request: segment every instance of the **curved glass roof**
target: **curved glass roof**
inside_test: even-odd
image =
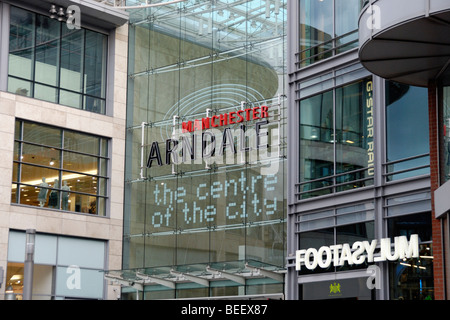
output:
[[[117,4],[117,8],[125,8],[129,13],[130,25],[145,27],[207,47],[212,48],[215,62],[237,56],[242,55],[262,63],[266,63],[275,69],[284,70],[283,52],[279,52],[279,42],[285,35],[286,12],[287,2],[280,0],[195,0],[175,1],[127,0]],[[184,63],[197,65],[203,61],[187,61]],[[272,53],[267,56],[267,49],[273,48]],[[204,57],[208,60],[212,57]]]

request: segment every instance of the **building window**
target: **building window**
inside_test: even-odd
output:
[[[101,240],[78,238],[36,233],[33,276],[32,299],[37,300],[87,299],[104,299],[104,278],[106,250],[107,243]],[[8,251],[8,260],[5,283],[10,290],[4,297],[8,300],[21,300],[23,295],[24,275],[24,262],[26,243],[26,237],[25,232],[12,230],[9,234]]]
[[[68,29],[66,23],[41,15],[15,7],[11,7],[10,33],[9,44],[9,66],[8,91],[14,93],[93,112],[105,114],[106,90],[106,73],[107,35],[85,29]]]
[[[408,239],[413,234],[418,234],[419,238],[419,258],[414,258],[397,261],[389,263],[389,278],[390,300],[434,300],[433,263],[432,229],[431,204],[431,192],[421,192],[385,199],[386,215],[388,235],[391,239],[398,236],[407,236]]]
[[[92,214],[104,216],[107,197],[108,173],[108,140],[105,138],[29,122],[17,120],[15,133],[12,196],[11,203],[58,209],[68,211]]]
[[[358,47],[358,20],[361,9],[361,0],[300,0],[300,50],[298,59],[299,67],[306,66],[351,49]]]
[[[374,165],[372,80],[369,78],[329,90],[307,98],[300,100],[300,174],[299,195],[301,199],[342,191],[373,184]]]
[[[387,180],[390,181],[402,179],[429,173],[429,139],[428,116],[428,96],[427,89],[423,88],[406,85],[390,81],[386,81],[386,134]]]
[[[356,204],[351,206],[338,208],[319,212],[297,215],[296,227],[299,234],[299,249],[304,249],[313,248],[318,249],[322,246],[329,246],[337,244],[352,243],[356,241],[371,241],[374,237],[375,228],[374,225],[375,212],[373,203],[366,203],[364,204]],[[337,268],[332,265],[327,269],[317,268],[311,271],[305,268],[300,269],[301,274],[330,272],[335,271],[343,271],[352,268],[361,268],[361,266],[351,265],[346,264]]]

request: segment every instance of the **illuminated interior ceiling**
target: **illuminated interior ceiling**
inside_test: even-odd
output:
[[[279,68],[284,69],[284,62],[280,57],[283,53],[277,52],[271,53],[270,47],[276,48],[285,33],[286,11],[287,4],[282,0],[198,0],[174,1],[129,0],[116,3],[116,7],[128,9],[131,25],[141,25],[177,37],[211,48],[215,51],[214,61],[219,61],[227,58],[231,55],[251,54],[253,59],[258,59],[267,63],[275,69]],[[194,61],[199,64],[202,61]]]

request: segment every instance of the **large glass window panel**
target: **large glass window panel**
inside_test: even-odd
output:
[[[60,150],[53,148],[46,147],[42,146],[23,143],[21,159],[22,162],[25,162],[49,167],[58,168],[60,167]]]
[[[88,96],[84,96],[84,102],[83,100],[84,109],[91,112],[100,113],[104,114],[105,112],[106,104],[105,99],[101,99]]]
[[[38,186],[41,182],[42,178],[45,177],[48,184],[49,184],[50,188],[59,177],[57,170],[43,167],[21,164],[21,182],[29,185]]]
[[[299,249],[303,249],[314,248],[318,249],[322,246],[329,246],[335,244],[334,228],[329,228],[327,229],[323,229],[315,231],[301,233],[299,236]]]
[[[50,102],[56,103],[58,100],[58,92],[56,88],[44,85],[41,85],[36,83],[34,87],[34,93],[35,91],[34,97],[38,99],[43,100]]]
[[[431,223],[432,217],[430,211],[425,213],[405,215],[388,219],[388,235],[391,239],[397,236],[405,236],[409,239],[412,234],[419,234],[419,257],[391,263],[389,265],[390,300],[426,300],[433,299],[434,286],[433,281],[433,252],[432,243],[425,243],[432,240]]]
[[[57,85],[59,54],[59,43],[61,24],[58,20],[49,18],[49,17],[38,15],[36,17],[36,42],[35,55],[36,55],[35,62],[35,81],[55,86]],[[37,88],[35,92],[39,92]]]
[[[374,154],[373,133],[373,103],[371,93],[372,88],[371,81],[367,79],[344,86],[300,100],[300,197],[304,198],[321,195],[353,188],[366,186],[372,184]]]
[[[66,150],[70,150],[82,153],[95,155],[99,155],[100,145],[100,138],[90,135],[82,133],[76,132],[66,131],[64,137],[64,147]]]
[[[342,244],[347,243],[351,244],[357,241],[371,241],[375,238],[375,234],[374,221],[369,221],[369,222],[350,224],[345,226],[341,226],[336,228],[336,244]]]
[[[318,141],[332,143],[333,139],[334,126],[333,119],[333,91],[328,91],[330,92],[323,93],[301,101],[300,106],[300,121],[301,127],[300,134],[300,138],[306,140]]]
[[[84,38],[84,29],[73,29],[63,28],[61,44],[61,58],[60,81],[60,86],[62,88],[77,92],[81,92],[83,77],[83,60]]]
[[[413,234],[418,234],[420,241],[432,241],[431,222],[431,215],[429,211],[425,213],[413,214],[400,216],[387,219],[388,221],[388,236],[392,238],[399,236],[406,236],[409,238]]]
[[[306,249],[313,248],[318,249],[323,246],[330,246],[335,244],[335,232],[334,228],[330,228],[326,229],[322,229],[314,231],[304,232],[299,234],[299,249]],[[327,269],[317,268],[314,270],[310,270],[303,266],[299,272],[299,274],[314,274],[334,271],[334,267],[331,263]]]
[[[419,247],[419,254],[420,258],[406,259],[402,261],[397,261],[389,263],[389,300],[434,300],[434,290],[433,261],[433,251],[432,244],[421,244]]]
[[[11,7],[10,24],[9,51],[9,67],[8,71],[10,75],[30,80],[33,80],[33,75],[35,32],[35,15],[30,12],[19,9],[15,7]]]
[[[8,91],[16,94],[19,95],[31,97],[33,96],[33,89],[32,82],[30,81],[18,79],[14,77],[9,76],[8,79]]]
[[[366,87],[367,81],[361,81],[359,82],[336,89],[336,168],[337,174],[349,172],[349,174],[341,175],[337,178],[337,183],[340,184],[339,190],[351,189],[357,187],[364,186],[369,182],[362,180],[368,176],[367,170],[361,171],[369,166],[370,161],[373,161],[373,155],[369,157],[370,151],[373,154],[373,137],[368,137],[367,129],[370,124],[373,129],[373,120],[369,123],[368,118],[373,119],[372,113],[368,113]]]
[[[335,21],[336,53],[344,52],[350,49],[358,47],[358,20],[361,10],[361,0],[335,0]]]
[[[95,177],[85,175],[78,173],[66,172],[62,171],[62,177],[63,181],[66,181],[72,192],[80,192],[94,195],[97,194],[97,181],[94,179]]]
[[[358,47],[358,22],[361,6],[361,0],[300,0],[300,67],[309,65],[316,62],[348,50]]]
[[[74,212],[104,216],[106,213],[98,211],[97,206],[97,202],[98,198],[94,196],[87,195],[70,192],[67,197],[63,199],[62,205],[62,209]]]
[[[333,108],[333,92],[331,91],[300,101],[300,181],[303,182],[313,181],[314,182],[304,184],[301,191],[307,191],[315,189],[322,189],[318,194],[331,193],[330,189],[323,188],[329,186],[333,183],[331,179],[321,179],[334,175],[334,151],[333,147],[334,131]]]
[[[387,168],[388,173],[392,173],[387,180],[395,180],[419,175],[429,173],[429,141],[428,118],[428,96],[427,89],[397,83],[390,81],[386,81],[386,123],[387,147],[386,145],[388,167]],[[400,172],[397,174],[392,174],[396,172]]]
[[[23,122],[23,141],[48,146],[57,147],[57,148],[61,147],[61,129],[51,127],[35,123],[29,122]]]
[[[331,41],[333,38],[333,0],[315,1],[317,0],[300,0],[300,44],[301,58],[304,62],[303,65],[307,65],[331,56],[332,52],[330,50],[333,45]]]
[[[83,108],[82,107],[82,95],[72,92],[64,90],[59,90],[59,100],[60,104],[68,106],[79,109]]]
[[[105,98],[106,86],[105,80],[106,78],[106,68],[107,36],[99,33],[86,30],[86,40],[84,74],[84,93],[92,96]]]
[[[64,159],[64,163],[63,168],[67,170],[75,171],[91,175],[98,175],[98,167],[99,163],[98,162],[99,158],[82,154],[64,151],[63,154]]]
[[[64,265],[70,266],[71,265],[76,265],[80,267],[91,268],[103,268],[104,264],[105,250],[105,243],[102,241],[87,239],[79,239],[63,237],[60,237],[58,243],[58,263]]]
[[[76,298],[95,299],[103,299],[103,288],[104,280],[103,273],[99,270],[83,268],[77,269],[76,265],[71,266],[60,266],[56,268],[55,287],[55,296],[70,299]],[[79,285],[74,283],[73,276],[74,272],[79,272]]]

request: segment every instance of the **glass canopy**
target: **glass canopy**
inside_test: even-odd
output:
[[[285,268],[269,264],[254,260],[239,260],[235,261],[231,261],[211,263],[207,264],[201,263],[185,265],[141,268],[122,270],[112,270],[106,272],[105,277],[113,282],[124,285],[126,287],[134,287],[142,291],[144,286],[162,286],[171,289],[175,289],[176,285],[185,284],[198,285],[206,287],[214,287],[214,282],[223,285],[223,281],[230,281],[239,285],[245,285],[247,281],[257,281],[261,283],[284,283],[284,278]]]
[[[254,60],[265,61],[268,65],[284,68],[282,60],[278,58],[284,54],[276,52],[277,41],[285,35],[286,9],[286,2],[279,0],[262,0],[258,1],[238,0],[197,0],[175,1],[131,1],[127,0],[117,4],[117,7],[124,8],[129,12],[131,25],[148,27],[175,36],[180,36],[180,28],[182,28],[184,39],[216,50],[214,62],[219,62],[251,52]],[[132,76],[154,74],[179,70],[180,64],[174,64],[155,69],[136,71]],[[210,62],[211,56],[199,57],[189,61],[183,61],[183,67],[190,68]],[[273,46],[273,54],[267,55],[267,50]]]

